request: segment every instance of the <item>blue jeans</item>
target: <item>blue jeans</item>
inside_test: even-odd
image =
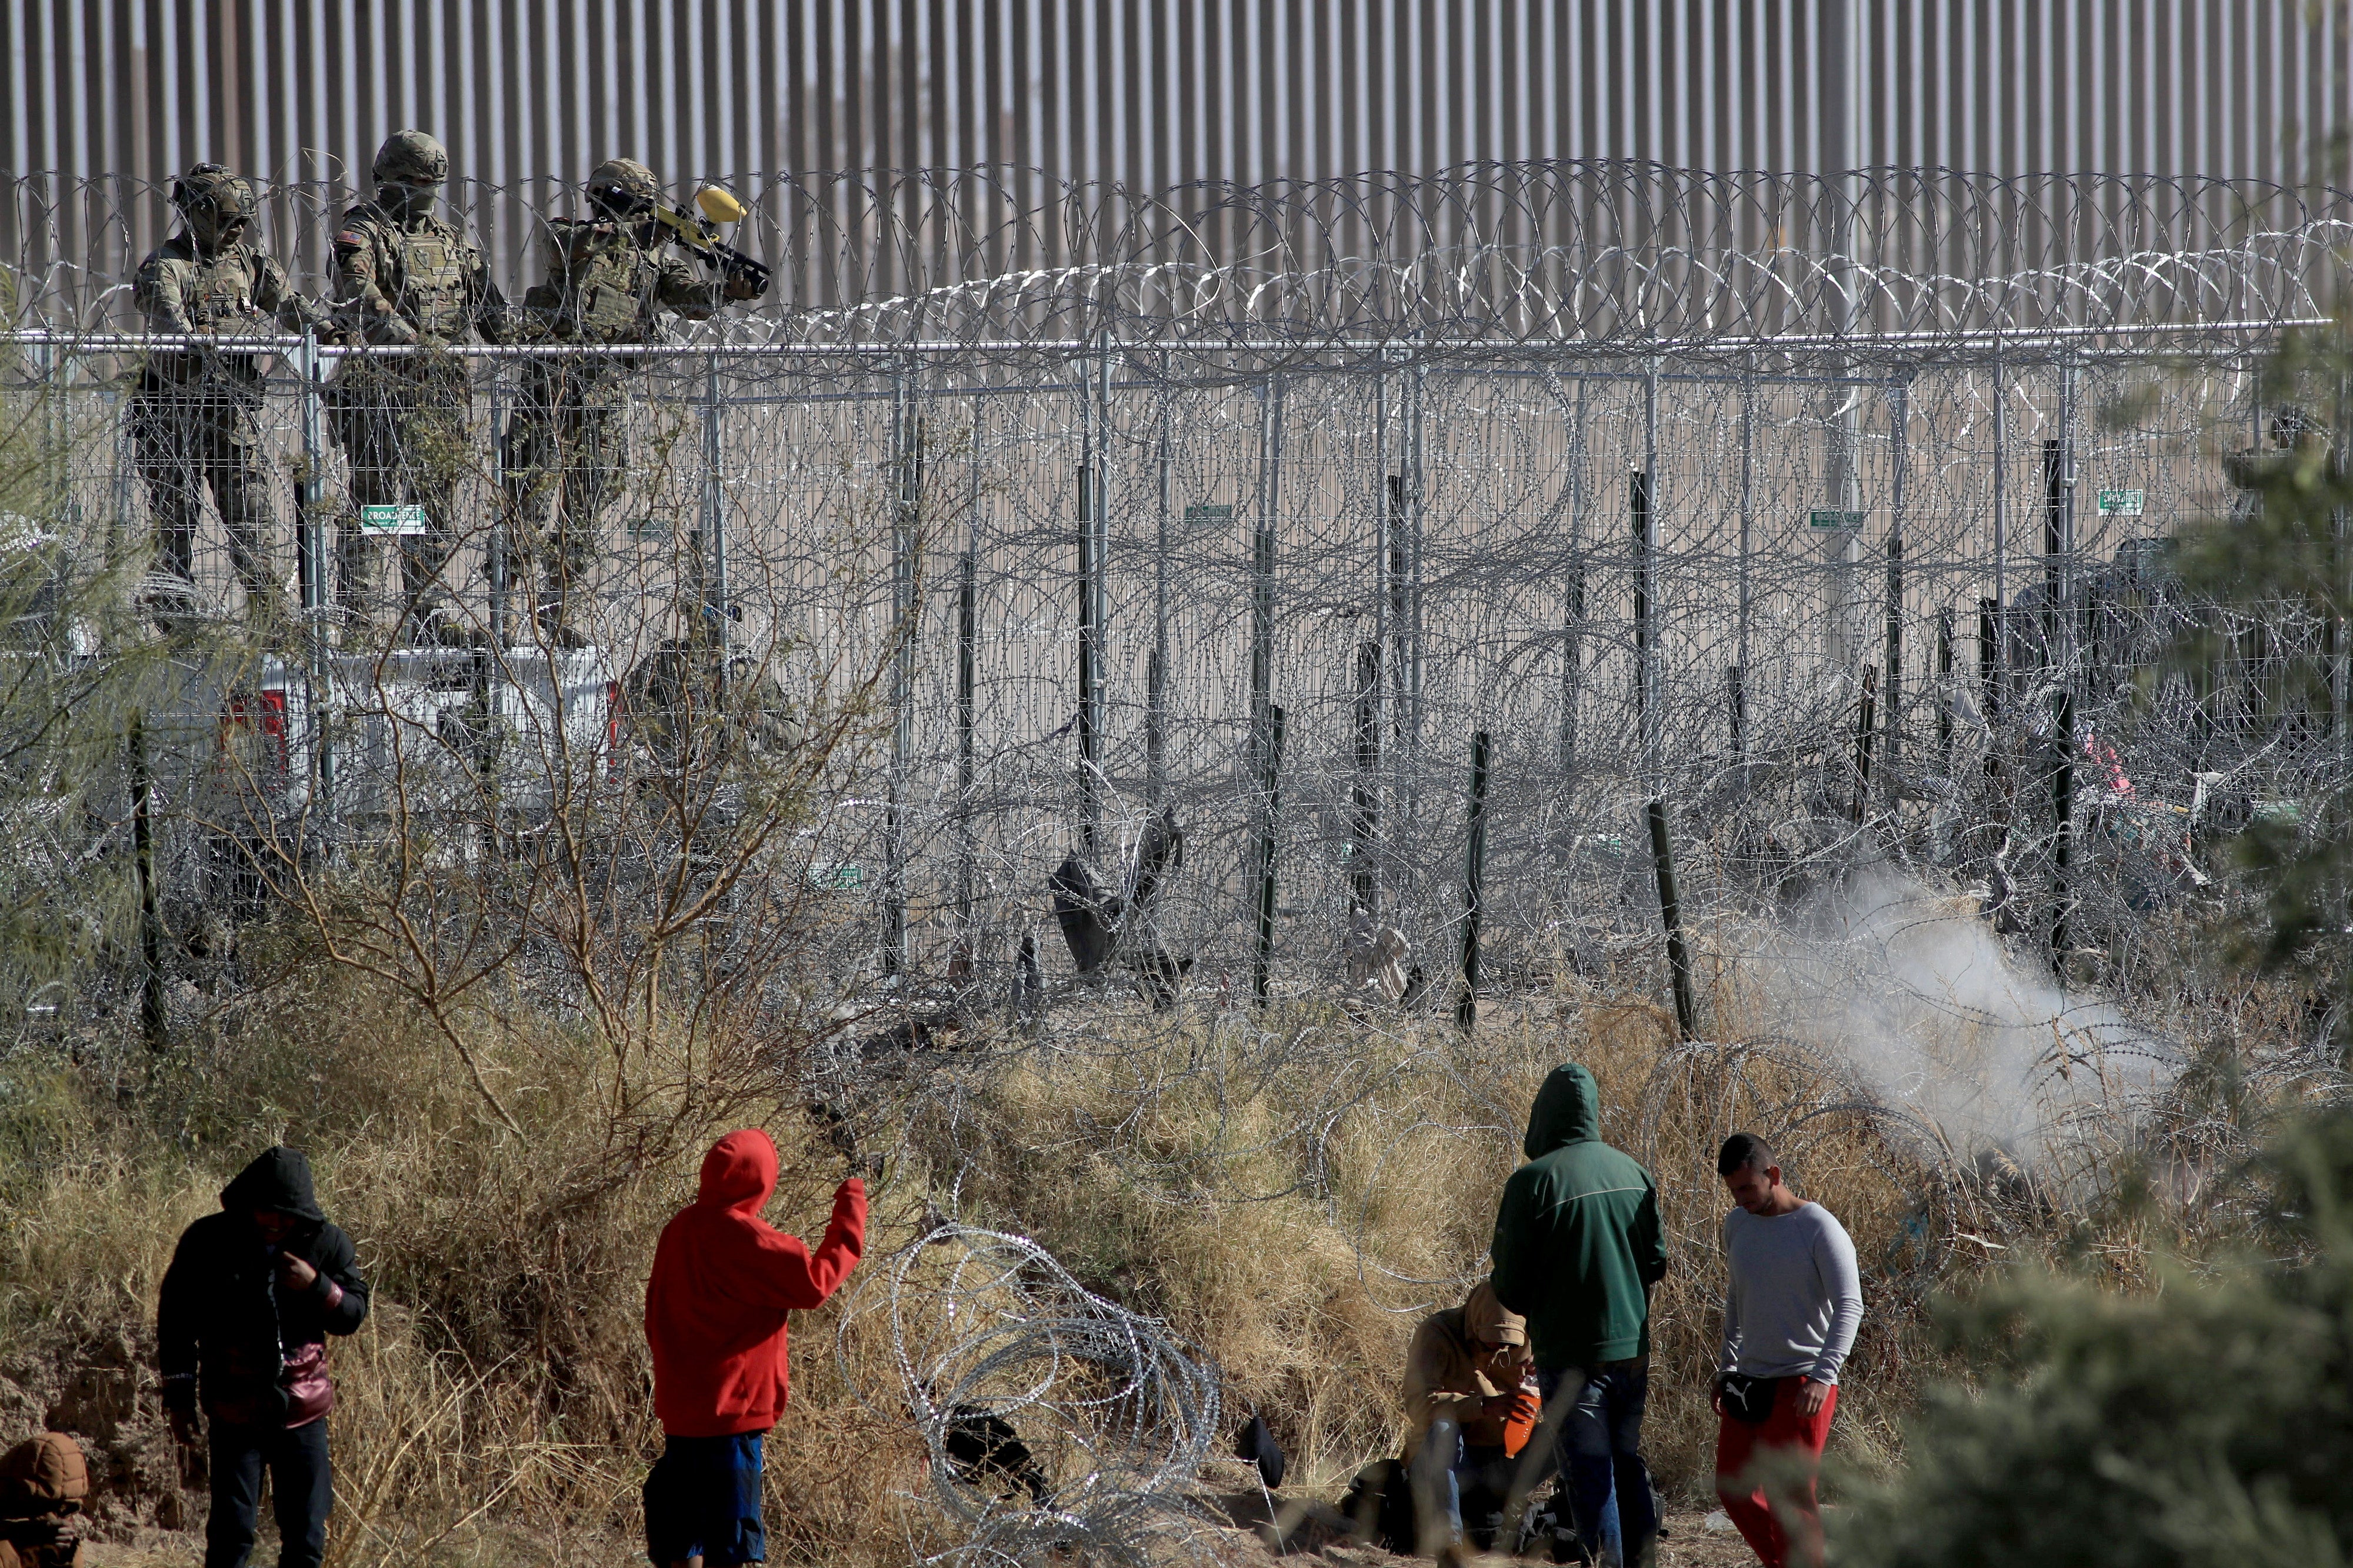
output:
[[[1643,1361],[1606,1365],[1588,1374],[1578,1370],[1538,1369],[1537,1377],[1545,1405],[1544,1427],[1555,1432],[1555,1457],[1561,1479],[1559,1489],[1580,1540],[1606,1568],[1621,1568],[1642,1558],[1657,1533],[1660,1519],[1646,1465],[1640,1454],[1641,1427],[1647,1399],[1647,1365]]]
[[[1466,1489],[1473,1494],[1482,1514],[1480,1529],[1471,1534],[1472,1544],[1488,1550],[1491,1534],[1484,1517],[1501,1509],[1510,1487],[1510,1465],[1501,1446],[1473,1446],[1465,1442],[1459,1424],[1449,1416],[1433,1419],[1409,1467],[1420,1548],[1425,1555],[1434,1555],[1442,1545],[1465,1540],[1462,1509]]]
[[[658,1568],[701,1556],[707,1568],[725,1568],[765,1562],[765,1536],[760,1509],[763,1480],[763,1431],[720,1436],[667,1436],[664,1450],[643,1486],[648,1558]]]
[[[211,1506],[207,1519],[205,1568],[245,1568],[255,1543],[263,1473],[267,1468],[273,1484],[274,1511],[280,1536],[280,1568],[315,1568],[323,1556],[326,1522],[332,1505],[327,1420],[323,1417],[293,1428],[236,1426],[214,1418],[209,1426]]]

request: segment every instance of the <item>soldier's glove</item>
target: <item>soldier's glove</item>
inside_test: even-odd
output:
[[[724,298],[732,301],[745,301],[757,299],[765,291],[754,276],[745,271],[731,271],[726,275],[723,291]]]

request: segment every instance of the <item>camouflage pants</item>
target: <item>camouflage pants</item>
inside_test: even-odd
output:
[[[511,571],[522,582],[541,582],[539,606],[543,616],[567,621],[593,592],[600,516],[622,489],[627,456],[626,389],[614,375],[560,366],[530,375],[504,437],[509,512],[514,520]]]
[[[162,398],[141,398],[132,406],[134,463],[149,496],[157,532],[156,574],[187,585],[175,593],[190,596],[194,592],[195,542],[208,489],[228,535],[231,565],[246,593],[248,610],[276,609],[282,595],[269,561],[272,526],[268,468],[242,428],[236,410],[208,405],[185,406]]]
[[[337,384],[332,410],[336,432],[350,464],[350,506],[339,521],[337,545],[338,604],[354,619],[382,630],[417,620],[446,605],[449,595],[445,570],[459,541],[455,516],[458,488],[469,464],[469,393],[462,377],[439,375],[409,381],[380,376]],[[421,508],[424,531],[393,538],[401,563],[396,599],[379,587],[385,536],[366,527],[365,508],[404,505]]]

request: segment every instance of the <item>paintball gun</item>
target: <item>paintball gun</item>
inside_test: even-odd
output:
[[[653,205],[653,217],[671,239],[724,277],[747,282],[753,298],[764,297],[770,284],[770,268],[717,239],[715,225],[733,223],[746,216],[746,208],[728,192],[708,185],[699,192],[695,200],[702,216],[695,216],[659,201]]]

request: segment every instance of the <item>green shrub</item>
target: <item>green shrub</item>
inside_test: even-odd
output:
[[[2012,1280],[1948,1310],[1948,1328],[1979,1373],[1975,1385],[1934,1394],[1909,1426],[1904,1473],[1865,1500],[1833,1535],[1836,1562],[1898,1568],[1960,1568],[1967,1564],[2129,1564],[2131,1568],[2338,1564],[2353,1555],[2353,1112],[2335,1111],[2282,1137],[2259,1172],[2261,1196],[2249,1204],[2249,1247],[2238,1258],[2200,1274],[2176,1265],[2156,1292],[2120,1297],[2047,1274]]]

